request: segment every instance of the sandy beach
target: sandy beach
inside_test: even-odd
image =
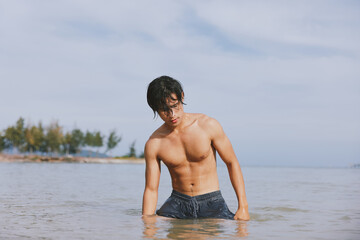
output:
[[[128,163],[137,164],[141,164],[145,163],[144,158],[104,158],[82,157],[66,156],[52,157],[48,156],[28,155],[18,155],[0,154],[0,162],[45,162],[58,163],[62,162],[75,163],[88,163],[111,164],[117,164]]]

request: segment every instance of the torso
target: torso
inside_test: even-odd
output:
[[[210,118],[202,114],[191,114],[187,113],[188,117],[186,127],[179,131],[169,131],[163,126],[153,133],[150,139],[157,139],[159,147],[157,153],[157,158],[162,161],[168,168],[171,176],[173,189],[179,192],[192,196],[199,195],[214,191],[219,190],[219,185],[216,167],[216,153],[211,143],[211,138],[204,125],[204,123]]]

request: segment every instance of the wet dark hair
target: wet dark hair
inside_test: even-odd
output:
[[[166,101],[169,97],[171,100],[177,100],[183,104],[183,89],[180,82],[168,76],[162,76],[155,79],[148,85],[147,96],[147,100],[148,104],[154,112],[154,118],[156,115],[157,111],[161,110],[168,112],[172,110],[168,106]],[[175,99],[170,95],[175,94],[178,99]]]

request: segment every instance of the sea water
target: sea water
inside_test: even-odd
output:
[[[248,202],[251,220],[247,222],[217,219],[182,220],[157,217],[141,218],[142,195],[144,187],[144,164],[82,164],[60,163],[0,163],[0,239],[207,239],[360,239],[360,169],[298,168],[277,168],[243,167]],[[222,193],[230,209],[236,211],[237,201],[228,176],[226,166],[218,163],[218,171]],[[163,165],[159,191],[158,208],[167,198],[171,192],[170,176]]]

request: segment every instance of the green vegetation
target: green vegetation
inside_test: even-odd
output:
[[[102,136],[100,131],[91,132],[87,131],[84,140],[84,144],[91,147],[96,147],[97,149],[97,154],[98,156],[99,148],[103,146],[103,139],[104,137]]]
[[[114,157],[119,159],[128,158],[144,158],[144,153],[143,151],[139,154],[136,153],[135,144],[136,144],[136,140],[134,140],[129,146],[129,151],[126,155]]]
[[[128,156],[131,157],[136,157],[136,152],[135,145],[136,141],[134,141],[130,146]]]
[[[16,151],[23,150],[19,148],[21,148],[25,141],[25,134],[24,123],[24,119],[20,117],[15,126],[12,126],[6,129],[5,132],[5,141],[8,140],[11,147],[12,146]]]
[[[40,122],[36,128],[36,126],[32,126],[27,128],[26,127],[24,132],[25,134],[25,143],[24,148],[23,150],[31,153],[40,151],[41,147],[45,147],[44,141],[45,141],[44,131],[41,123]]]
[[[99,131],[87,131],[84,133],[78,128],[72,130],[68,132],[64,132],[63,127],[56,121],[55,121],[44,127],[40,121],[37,125],[28,124],[26,127],[24,119],[20,117],[14,126],[10,126],[6,129],[0,132],[0,152],[7,150],[12,150],[13,153],[42,154],[50,155],[50,156],[62,154],[77,154],[81,152],[82,148],[88,147],[95,148],[97,153],[98,154],[101,147],[106,146],[105,154],[106,153],[114,149],[122,139],[122,137],[117,135],[116,130],[111,131],[107,138]],[[135,140],[130,147],[129,157],[136,157]],[[104,139],[108,140],[104,144]]]
[[[103,136],[101,136],[101,134],[98,130],[96,133],[95,131],[93,142],[95,148],[96,146],[97,150],[97,156],[98,154],[99,148],[103,146]]]
[[[5,137],[1,135],[1,131],[0,134],[0,152],[1,152],[8,147],[6,145]]]
[[[115,148],[118,143],[122,140],[122,137],[118,137],[116,134],[116,130],[112,130],[109,135],[107,142],[107,147],[106,152],[110,151]]]
[[[75,129],[70,132],[66,133],[64,138],[63,147],[65,150],[67,155],[71,154],[75,154],[80,152],[81,145],[82,146],[84,146],[84,135],[80,129]]]
[[[63,141],[63,136],[62,129],[57,122],[52,122],[47,129],[47,131],[45,139],[45,146],[46,144],[48,151],[46,152],[50,153],[54,153],[55,152],[56,154],[60,152],[60,147]]]

